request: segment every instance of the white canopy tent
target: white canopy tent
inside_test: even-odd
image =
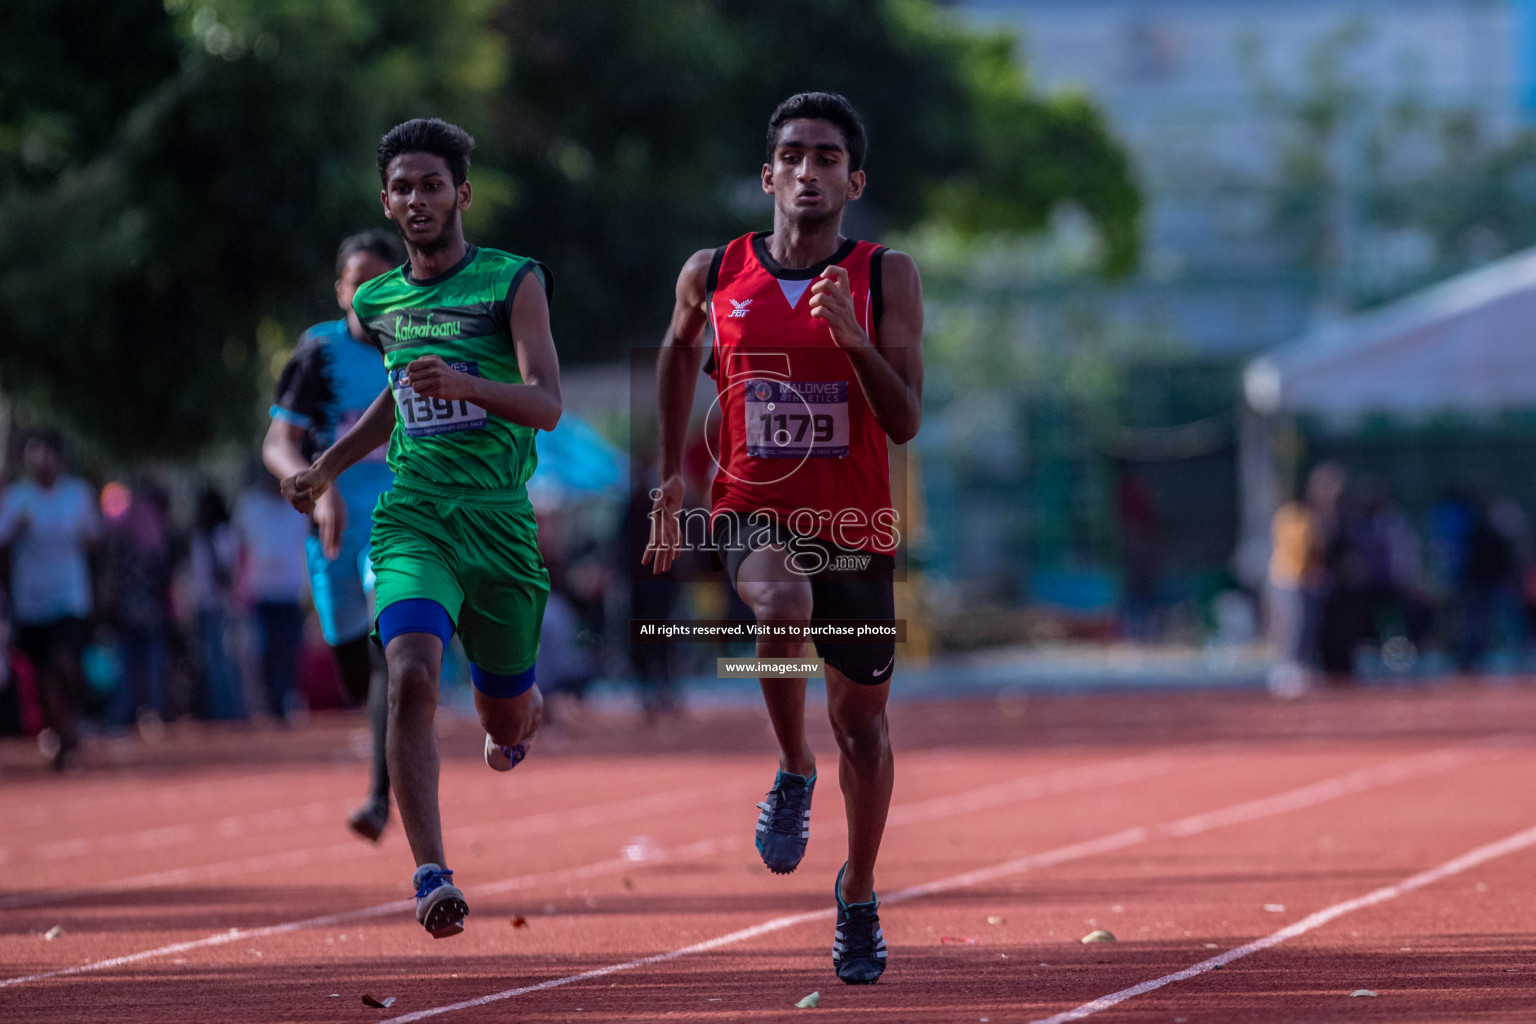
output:
[[[1345,429],[1372,413],[1410,422],[1448,411],[1481,417],[1507,410],[1536,408],[1536,249],[1531,249],[1446,281],[1364,314],[1329,323],[1249,363],[1242,378],[1246,408],[1239,446],[1243,517],[1237,568],[1250,583],[1261,579],[1269,547],[1269,524],[1281,498],[1276,449],[1281,421],[1299,415],[1314,416],[1333,428]]]
[[[1309,413],[1342,427],[1368,413],[1386,413],[1410,419],[1445,411],[1479,413],[1536,406],[1536,252],[1534,248],[1452,279],[1365,314],[1331,323],[1251,363],[1244,372],[1244,391],[1249,407],[1262,415]]]

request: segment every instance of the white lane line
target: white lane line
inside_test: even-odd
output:
[[[1332,905],[1269,935],[1176,972],[1104,996],[1063,1013],[1031,1022],[1031,1024],[1065,1024],[1085,1018],[1123,1002],[1173,983],[1195,977],[1314,930],[1344,915],[1389,901],[1405,894],[1454,876],[1486,862],[1536,845],[1536,826],[1473,850],[1438,866],[1361,896]]]
[[[1096,765],[1060,770],[1037,776],[1026,776],[967,791],[894,806],[890,810],[887,821],[888,826],[912,824],[1058,794],[1140,780],[1166,774],[1174,768],[1174,763],[1166,753],[1125,758]]]
[[[1133,827],[1098,838],[1023,857],[887,894],[881,904],[894,903],[954,890],[1029,871],[1135,846],[1156,838],[1185,837],[1231,825],[1306,808],[1385,785],[1446,771],[1473,758],[1474,752],[1491,748],[1489,740],[1376,765],[1271,796],[1153,827]],[[754,926],[665,953],[657,954],[388,1019],[384,1024],[404,1024],[633,969],[663,963],[740,942],[807,922],[833,918],[834,910],[828,909],[776,918]]]
[[[155,849],[213,838],[229,838],[272,831],[284,828],[320,824],[337,819],[354,805],[357,801],[331,800],[194,822],[160,826],[112,835],[96,835],[42,843],[31,847],[13,848],[27,853],[31,859],[51,862],[105,850],[120,851],[127,849]]]
[[[166,885],[189,884],[238,874],[297,869],[319,864],[334,865],[337,860],[352,859],[372,853],[373,848],[355,840],[342,844],[285,851],[147,873],[85,890],[43,890],[0,897],[0,910],[66,902]],[[602,804],[524,816],[490,826],[465,826],[447,831],[449,840],[513,830],[518,836],[543,835],[614,822],[637,819],[671,811],[696,808],[704,803],[741,797],[749,789],[746,778],[726,784],[689,787],[641,797],[633,797]]]
[[[47,784],[29,784],[7,792],[6,806],[0,806],[0,819],[23,826],[56,826],[74,821],[93,821],[105,812],[119,816],[165,809],[184,813],[209,804],[227,806],[239,787],[248,783],[248,777],[227,775],[215,781],[166,782],[151,772],[134,771],[114,774],[108,784],[99,784],[88,777],[65,781],[50,779]],[[348,765],[335,768],[334,779],[344,785]],[[90,792],[76,792],[92,785]]]
[[[408,898],[359,909],[252,929],[232,929],[214,935],[67,968],[0,980],[0,989],[48,979],[104,970],[198,949],[286,934],[304,929],[329,927],[399,913],[414,912],[414,901]],[[628,858],[621,857],[574,868],[510,878],[475,888],[476,894],[495,894],[541,885],[567,884],[625,870],[635,870],[643,866]],[[646,863],[696,858],[718,852],[723,844],[718,840],[708,840],[654,852]]]
[[[1032,776],[893,808],[888,824],[899,825],[935,820],[947,799],[954,815],[1000,804],[1005,793],[1012,793],[1015,802],[1113,785],[1169,773],[1177,763],[1165,752]],[[252,929],[235,929],[206,937],[72,967],[0,980],[0,988],[108,969],[202,948],[333,925],[415,910],[412,900],[404,899],[351,911]],[[472,895],[494,895],[547,884],[565,884],[622,872],[641,870],[652,863],[695,859],[746,846],[746,835],[733,834],[653,852],[642,861],[623,856],[553,872],[512,877],[472,888]]]
[[[513,836],[520,838],[643,818],[673,810],[692,809],[714,799],[732,799],[745,795],[746,780],[732,783],[680,789],[621,801],[531,815],[496,823],[461,826],[445,831],[445,842]],[[238,874],[301,869],[312,865],[365,856],[373,849],[354,840],[327,847],[298,849],[147,873],[87,890],[46,890],[0,897],[0,911],[155,887],[207,881]],[[1166,751],[1011,781],[966,795],[983,806],[993,806],[986,801],[1032,799],[1034,787],[1045,787],[1039,795],[1047,795],[1055,787],[1075,788],[1085,782],[1090,785],[1133,780],[1140,775],[1168,771]],[[941,806],[946,798],[940,797],[928,804]],[[926,812],[914,806],[911,813],[932,813],[932,806]],[[1014,796],[1012,787],[1021,787]]]

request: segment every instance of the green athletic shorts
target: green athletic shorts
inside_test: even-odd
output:
[[[549,592],[549,577],[538,548],[536,516],[525,492],[466,497],[464,491],[429,488],[413,482],[404,485],[397,479],[394,489],[382,495],[373,515],[371,540],[373,568],[376,576],[374,640],[378,641],[377,614],[398,600],[427,599],[442,605],[454,623],[469,660],[484,671],[511,676],[529,669],[537,659],[542,620]]]

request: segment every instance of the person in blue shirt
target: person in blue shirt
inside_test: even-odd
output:
[[[405,255],[399,239],[379,229],[345,238],[337,252],[335,294],[344,318],[313,326],[305,331],[279,378],[262,455],[267,468],[281,480],[303,470],[350,429],[389,383],[381,354],[368,339],[352,308],[352,297],[363,283],[404,263]],[[369,798],[348,817],[348,826],[360,836],[376,842],[389,818],[389,783],[385,757],[387,688],[369,637],[373,625],[367,596],[373,578],[368,560],[372,513],[380,495],[393,486],[384,446],[342,474],[316,504],[306,550],[313,600],[327,644],[331,647],[346,691],[356,701],[367,703],[372,730],[372,777]]]

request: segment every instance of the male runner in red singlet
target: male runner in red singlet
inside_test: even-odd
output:
[[[887,438],[902,444],[915,435],[921,418],[921,285],[910,256],[840,235],[845,206],[864,192],[865,131],[848,100],[829,93],[802,93],[781,103],[770,120],[762,186],[774,200],[774,227],[692,255],[679,274],[674,315],[659,358],[660,474],[646,559],[658,573],[671,567],[682,544],[678,518],[684,490],[681,466],[696,377],[703,365],[716,382],[721,418],[711,516],[714,543],[738,593],[760,623],[807,625],[813,620],[892,620],[894,555],[901,525],[891,503]],[[892,793],[893,765],[885,712],[895,645],[817,638],[815,651],[824,660],[830,719],[839,745],[839,775],[848,821],[848,857],[836,880],[837,927],[832,960],[839,977],[848,984],[874,983],[885,969],[886,951],[878,920],[873,872]],[[766,865],[778,874],[794,871],[805,851],[816,762],[803,734],[806,679],[762,678],[761,685],[780,748],[780,769],[757,825],[757,845]],[[758,642],[759,658],[801,656],[803,639],[762,638]],[[712,350],[704,346],[707,323],[715,330]]]

